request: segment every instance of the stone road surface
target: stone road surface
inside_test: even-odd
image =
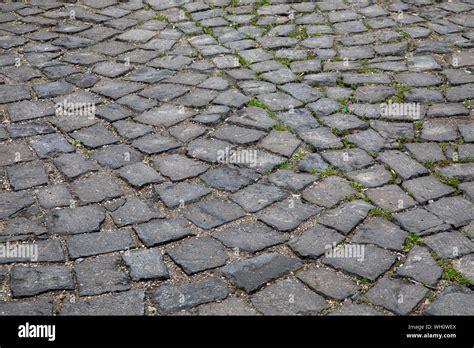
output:
[[[474,127],[472,105],[474,98],[474,1],[394,0],[334,0],[303,2],[283,0],[131,0],[87,0],[65,3],[45,0],[0,4],[0,105],[2,112],[0,159],[2,185],[0,195],[0,314],[90,315],[101,314],[147,315],[188,314],[419,315],[474,314]]]

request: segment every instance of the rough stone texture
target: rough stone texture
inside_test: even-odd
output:
[[[299,200],[289,200],[280,202],[271,207],[261,214],[260,213],[259,219],[269,225],[281,231],[289,231],[298,227],[303,222],[319,212],[319,208],[303,203]]]
[[[337,244],[345,238],[342,235],[331,229],[321,226],[317,226],[304,232],[299,237],[292,239],[289,243],[290,247],[299,255],[303,257],[317,258],[327,251],[328,247],[332,247],[333,243]]]
[[[415,201],[397,185],[387,185],[382,187],[369,189],[366,192],[367,195],[373,203],[381,208],[396,212],[410,207],[415,205]]]
[[[163,314],[168,314],[182,310],[188,309],[196,306],[202,304],[218,300],[222,300],[226,298],[228,294],[228,291],[222,281],[216,278],[207,278],[199,282],[179,284],[166,284],[161,286],[156,289],[151,291],[151,300]]]
[[[130,275],[133,280],[160,279],[166,279],[170,277],[166,266],[163,261],[161,251],[156,248],[152,249],[139,249],[125,252],[123,259],[125,263],[130,270]]]
[[[92,259],[91,258],[84,260],[76,260],[74,268],[77,276],[77,280],[79,288],[79,294],[82,296],[86,296],[97,295],[109,292],[121,291],[130,289],[129,279],[126,273],[119,268],[120,261],[120,257],[112,255],[102,255]]]
[[[156,245],[174,241],[192,235],[193,233],[189,227],[187,221],[182,218],[177,219],[155,220],[145,223],[137,225],[133,227],[136,232],[145,245],[150,247]]]
[[[315,291],[338,300],[342,300],[354,294],[358,287],[350,278],[328,268],[317,268],[313,267],[313,268],[301,271],[297,273],[297,277]]]
[[[434,285],[442,274],[442,268],[438,266],[436,262],[430,254],[428,250],[418,246],[414,246],[410,251],[403,265],[397,270],[397,274],[408,277],[412,278],[420,282],[425,284]]]
[[[228,298],[221,302],[217,303],[212,303],[201,305],[198,309],[199,315],[210,316],[241,316],[258,315],[258,312],[241,299],[232,297],[228,297]]]
[[[396,258],[395,254],[375,246],[368,245],[364,245],[364,249],[363,256],[360,261],[357,255],[350,257],[337,257],[337,254],[333,257],[324,256],[323,262],[326,264],[345,271],[374,281],[378,276],[386,271],[394,262]]]
[[[14,297],[32,296],[38,294],[49,291],[58,290],[69,290],[74,289],[73,277],[71,268],[67,266],[41,266],[33,267],[17,266],[13,268],[10,281],[11,285],[11,290]]]
[[[48,215],[46,219],[49,231],[52,233],[65,234],[76,234],[97,231],[100,225],[105,219],[105,209],[97,205],[88,205],[88,206],[73,208],[66,208],[55,210]]]
[[[472,306],[470,305],[474,299],[474,293],[470,292],[458,292],[454,290],[449,289],[438,296],[434,302],[428,306],[424,314],[431,315],[473,315],[474,311]]]
[[[385,299],[378,305],[358,303],[372,286],[389,277],[419,283],[442,290],[456,282],[440,278],[435,254],[471,280],[474,231],[474,131],[471,105],[474,97],[472,1],[392,0],[379,2],[369,1],[212,0],[70,1],[3,1],[0,5],[0,101],[3,116],[0,128],[0,243],[35,243],[39,249],[38,260],[25,263],[22,257],[1,257],[0,280],[3,295],[0,310],[9,314],[110,315],[201,314],[383,315],[387,314],[428,315],[465,313],[472,300],[465,285],[421,300],[422,306],[401,305]],[[276,255],[276,266],[263,261],[262,273],[244,283],[253,271],[244,271],[239,284],[249,284],[250,292],[267,287],[253,297],[216,280],[200,284],[218,269],[270,254]],[[73,284],[47,274],[30,288],[50,294],[16,296],[11,290],[12,273],[20,267],[39,268],[64,267],[72,272]],[[317,269],[325,283],[284,277],[293,266],[277,260],[297,254],[303,261],[292,260],[307,271]],[[365,248],[365,260],[328,257],[336,244]],[[302,296],[292,304],[284,300],[288,289]],[[361,286],[354,290],[348,277],[369,277],[353,281]],[[331,309],[319,300],[319,295],[329,299]],[[333,267],[323,275],[321,262]],[[157,290],[165,288],[167,294],[152,296]],[[75,19],[70,22],[69,10],[75,10]]]
[[[259,223],[244,223],[213,233],[212,236],[222,242],[227,247],[232,248],[236,251],[244,251],[255,252],[277,244],[283,243],[288,240],[288,237],[283,234],[278,232],[263,224]]]
[[[411,311],[422,299],[427,294],[428,289],[418,284],[409,283],[399,279],[392,279],[388,277],[385,277],[381,279],[368,291],[367,296],[372,303],[382,306],[401,315],[405,315]]]
[[[258,311],[265,315],[312,315],[316,314],[328,306],[323,297],[311,291],[298,281],[291,279],[284,279],[277,282],[254,294],[251,298],[252,303]]]
[[[305,190],[302,197],[306,200],[316,205],[328,208],[333,206],[345,197],[357,192],[351,187],[350,183],[346,180],[337,176],[329,176]]]
[[[395,250],[400,250],[408,235],[409,234],[393,223],[383,218],[374,217],[365,220],[364,222],[357,227],[352,239],[353,242],[358,243],[363,243],[374,244],[384,248]],[[409,229],[407,230],[411,231],[413,230]]]
[[[82,299],[78,301],[66,301],[61,309],[60,314],[65,316],[72,315],[74,316],[79,315],[91,316],[102,315],[123,316],[140,315],[144,315],[144,293],[143,289],[134,289],[129,291],[95,297],[88,299]]]
[[[204,270],[218,267],[224,265],[228,259],[227,255],[222,244],[212,238],[206,237],[203,237],[189,240],[167,252],[170,257],[179,265],[180,265],[187,274],[193,274]]]
[[[94,255],[107,253],[115,251],[122,250],[135,246],[130,229],[121,229],[123,230],[109,231],[104,231],[93,233],[73,235],[67,239],[67,245],[70,257],[73,259]]]
[[[274,253],[263,254],[253,258],[244,260],[236,261],[222,268],[222,273],[233,283],[238,287],[243,289],[247,292],[255,291],[267,282],[289,272],[301,267],[302,263],[297,259]]]

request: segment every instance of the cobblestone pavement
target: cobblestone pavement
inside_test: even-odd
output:
[[[2,112],[0,159],[2,187],[0,194],[0,314],[128,314],[141,315],[173,314],[436,315],[474,314],[474,125],[471,104],[474,98],[474,1],[405,0],[401,1],[343,0],[300,2],[280,0],[151,0],[123,2],[112,0],[82,0],[75,4],[40,1],[0,4],[0,101]]]

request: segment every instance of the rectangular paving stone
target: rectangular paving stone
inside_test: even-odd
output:
[[[104,174],[96,174],[83,179],[79,179],[72,183],[71,189],[75,196],[77,196],[83,205],[91,203],[101,202],[101,201],[118,197],[122,195],[123,193],[115,180],[110,175]]]
[[[14,141],[9,143],[0,144],[0,166],[8,166],[16,163],[33,160],[35,158],[32,152],[24,142]]]
[[[66,208],[54,210],[46,216],[46,222],[50,233],[65,234],[76,234],[97,231],[105,218],[105,209],[97,205],[89,205],[87,206],[72,208]]]
[[[122,167],[117,171],[119,175],[131,185],[135,187],[139,188],[145,185],[153,183],[162,183],[166,179],[158,173],[151,167],[141,162],[128,165]]]
[[[159,107],[154,109],[149,110],[135,118],[136,121],[151,125],[158,126],[162,126],[169,127],[182,121],[195,115],[196,115],[196,111],[192,109],[186,107],[168,104],[164,104]]]
[[[403,210],[412,206],[415,205],[415,201],[397,185],[386,185],[381,187],[375,188],[371,188],[366,191],[366,194],[373,203],[383,209],[386,209],[394,212],[398,211]]]
[[[322,268],[324,267],[316,268],[314,267],[306,270],[299,271],[296,275],[298,279],[317,292],[333,298],[337,300],[342,300],[352,295],[357,291],[358,287],[350,278],[335,271],[329,268]]]
[[[119,141],[119,138],[111,132],[100,123],[96,123],[95,125],[75,131],[71,135],[73,138],[79,141],[85,146],[89,147],[94,148],[115,143]]]
[[[166,253],[189,275],[209,269],[215,268],[224,265],[228,259],[228,257],[222,244],[216,240],[209,237],[201,237],[197,238],[191,238]]]
[[[377,284],[368,291],[367,296],[372,303],[386,308],[395,312],[400,315],[407,315],[423,298],[427,294],[428,289],[419,284],[410,283],[399,279],[394,279],[387,277],[385,277],[377,282]]]
[[[288,195],[283,191],[277,187],[268,185],[263,185],[258,183],[247,187],[231,195],[230,199],[238,204],[248,212],[254,212],[258,211],[275,202],[281,200]]]
[[[378,157],[382,162],[388,165],[394,169],[403,179],[408,179],[413,176],[423,174],[429,172],[421,164],[411,159],[403,153],[399,151],[388,151],[381,153]]]
[[[113,292],[126,290],[130,289],[129,279],[126,273],[118,268],[122,257],[113,255],[101,255],[95,258],[91,258],[80,261],[76,261],[74,267],[76,273],[78,286],[79,286],[79,295],[84,296],[99,295],[108,292]]]
[[[7,168],[7,173],[10,184],[15,191],[26,189],[41,185],[48,184],[49,180],[44,165],[40,162],[35,161],[24,164],[18,164]]]
[[[402,183],[403,188],[412,194],[417,201],[421,203],[448,195],[455,191],[453,187],[444,184],[432,176],[425,176],[423,177],[417,178],[406,181]]]
[[[297,280],[291,279],[282,279],[251,296],[251,300],[256,309],[265,315],[314,315],[320,312],[329,306],[323,297],[309,289]],[[294,299],[289,301],[289,297]]]
[[[35,139],[30,141],[30,145],[41,159],[55,157],[63,153],[69,153],[74,152],[75,148],[70,144],[62,134],[54,133],[41,136]]]
[[[69,179],[73,179],[81,175],[91,171],[97,171],[98,167],[95,163],[85,156],[79,153],[64,154],[57,157],[53,160],[54,165],[58,168],[59,171]]]
[[[135,246],[130,229],[122,229],[118,230],[111,230],[92,233],[74,235],[67,238],[66,242],[70,257],[74,259],[81,257],[91,256],[101,254],[127,249]]]
[[[84,298],[71,302],[66,300],[63,305],[59,314],[65,316],[95,316],[99,315],[110,316],[133,316],[144,315],[144,301],[145,297],[143,289],[133,289],[128,291],[112,294],[103,295],[91,298]]]
[[[243,289],[249,293],[258,289],[267,282],[282,276],[287,273],[295,270],[301,267],[302,263],[298,259],[285,256],[275,253],[267,253],[249,259],[239,260],[234,262],[222,268],[222,273],[233,283],[238,287]]]
[[[219,199],[212,199],[208,200],[204,200],[194,204],[184,210],[184,216],[194,224],[204,229],[210,229],[231,221],[235,220],[244,216],[245,214],[244,210],[240,208],[237,204]]]
[[[342,146],[342,143],[337,136],[336,136],[327,128],[323,127],[319,127],[319,128],[308,130],[301,131],[299,134],[303,140],[311,145],[317,149],[325,149],[336,148]]]
[[[142,86],[138,83],[115,80],[112,80],[114,81],[104,83],[104,84],[94,86],[91,90],[92,92],[97,93],[115,100],[120,98],[124,96],[142,89]]]
[[[357,255],[344,254],[343,252],[339,256],[337,250],[343,250],[343,248],[350,247],[354,249],[357,245],[355,244],[344,244],[333,249],[333,255],[325,256],[322,260],[323,263],[349,273],[357,275],[371,280],[375,280],[379,276],[390,268],[396,259],[396,255],[394,253],[372,245],[358,245],[361,251],[363,250],[361,260],[360,262]]]
[[[34,199],[32,193],[27,191],[17,192],[7,191],[5,192],[0,192],[0,218],[7,218],[23,209],[28,207],[34,204]]]
[[[29,87],[25,84],[18,84],[14,85],[0,85],[0,104],[9,103],[19,101],[26,99],[31,99],[31,92]]]
[[[208,167],[207,165],[199,161],[193,160],[181,155],[177,154],[167,156],[159,157],[154,158],[153,161],[160,173],[168,177],[173,181],[178,181],[196,176],[206,171]]]
[[[130,146],[125,144],[119,143],[120,144],[106,146],[96,150],[93,150],[90,157],[99,163],[100,165],[108,167],[113,169],[117,169],[124,166],[129,164],[138,163],[143,160],[143,155],[137,150]]]
[[[41,118],[55,114],[55,110],[52,103],[48,102],[32,101],[27,100],[19,102],[13,104],[9,104],[8,109],[8,113],[9,117],[12,122],[17,122],[32,119]]]
[[[190,203],[197,201],[211,192],[208,188],[194,183],[181,182],[176,184],[169,183],[165,183],[158,185],[153,186],[160,199],[168,208],[173,208],[178,207],[182,208]]]
[[[50,298],[39,298],[34,300],[14,301],[0,301],[0,315],[9,316],[41,316],[52,315],[53,307],[53,300]]]
[[[151,202],[146,202],[136,197],[127,197],[124,204],[112,212],[110,214],[115,224],[120,227],[131,224],[134,224],[146,222],[156,218],[163,218],[165,215],[151,205]]]
[[[468,292],[466,293],[455,291],[448,289],[439,295],[433,303],[428,306],[424,313],[428,315],[472,315],[473,312],[472,307],[470,304],[474,299],[474,294]]]
[[[142,248],[124,252],[123,259],[130,271],[130,275],[133,280],[158,279],[165,279],[169,278],[168,270],[163,260],[161,251],[157,248],[149,249]]]
[[[213,277],[208,277],[203,280],[191,283],[171,284],[164,284],[150,292],[151,301],[158,309],[163,314],[169,314],[194,307],[201,304],[225,299],[228,295],[228,291],[224,284],[220,279]]]
[[[74,289],[74,284],[71,266],[47,266],[28,267],[22,266],[16,266],[11,270],[10,286],[13,296],[16,297],[33,296],[44,292],[56,290],[70,290]]]
[[[181,239],[194,234],[189,227],[189,223],[183,218],[174,218],[176,219],[153,220],[149,222],[133,226],[134,229],[145,245],[149,247]]]
[[[405,261],[401,267],[397,269],[397,274],[414,279],[424,284],[435,285],[443,272],[442,268],[439,266],[426,248],[415,245],[410,251]]]
[[[179,148],[181,145],[177,142],[171,138],[160,134],[149,134],[135,140],[132,144],[132,146],[143,152],[150,154],[160,153],[165,152],[172,149]]]
[[[288,237],[283,234],[278,232],[263,224],[259,223],[243,223],[232,227],[219,231],[213,233],[212,236],[222,242],[226,246],[235,250],[240,251],[238,250],[253,252],[261,250],[274,245],[282,243],[288,240]]]
[[[238,315],[243,316],[258,315],[259,313],[252,307],[241,299],[233,297],[229,297],[221,302],[210,303],[199,306],[198,311],[198,315],[205,316],[236,316]]]
[[[285,201],[279,202],[258,215],[259,220],[277,229],[277,230],[286,232],[296,228],[306,220],[320,212],[320,208],[307,204],[301,202],[301,200],[289,200]]]
[[[415,209],[395,214],[394,217],[401,226],[407,231],[409,231],[418,235],[424,235],[439,231],[450,229],[450,225],[445,223],[435,215],[422,208],[417,208]]]
[[[300,235],[290,240],[288,244],[292,250],[302,257],[306,257],[315,259],[325,253],[328,247],[333,245],[333,243],[340,243],[345,237],[334,230],[321,225],[316,225],[316,226],[305,231]]]
[[[349,202],[344,203],[333,209],[327,210],[320,215],[318,219],[319,223],[337,230],[346,235],[366,217],[368,213],[374,206],[362,200],[354,200]]]
[[[470,222],[474,217],[474,206],[471,202],[467,200],[462,197],[456,196],[458,197],[446,197],[426,206],[427,210],[428,210],[446,222],[456,227],[464,225]]]
[[[402,247],[409,233],[403,230],[395,224],[385,219],[377,217],[373,217],[368,219],[367,219],[357,227],[351,241],[355,243],[366,244],[374,244],[384,248],[395,250],[401,250]],[[410,228],[408,231],[413,232]]]
[[[340,201],[345,197],[357,193],[355,191],[347,180],[337,176],[329,176],[315,183],[315,184],[303,191],[302,197],[307,201],[322,207],[330,208]]]
[[[22,242],[14,243],[8,240],[10,248],[17,248],[19,255],[15,256],[5,256],[0,259],[0,264],[15,263],[38,262],[61,262],[65,260],[64,252],[63,251],[59,240],[55,239],[50,239],[48,240],[40,240],[32,242],[28,242],[24,245]],[[38,252],[34,254],[27,251],[22,255],[21,252],[22,248],[32,248],[34,247]],[[5,248],[8,244],[3,244],[2,247]],[[27,250],[29,249],[22,249]]]
[[[436,252],[437,255],[442,258],[457,258],[463,255],[471,253],[474,249],[474,242],[470,240],[462,233],[458,231],[451,231],[449,232],[443,232],[428,236],[423,239],[424,243],[431,249]]]

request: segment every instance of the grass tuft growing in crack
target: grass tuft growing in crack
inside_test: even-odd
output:
[[[411,250],[415,245],[420,245],[418,246],[424,245],[424,243],[422,239],[420,237],[413,233],[409,233],[406,239],[404,245],[403,243],[402,250],[403,252],[407,252]]]
[[[391,219],[392,217],[392,212],[389,210],[378,207],[377,207],[370,209],[368,213],[368,216],[375,217],[379,217],[387,219]]]

